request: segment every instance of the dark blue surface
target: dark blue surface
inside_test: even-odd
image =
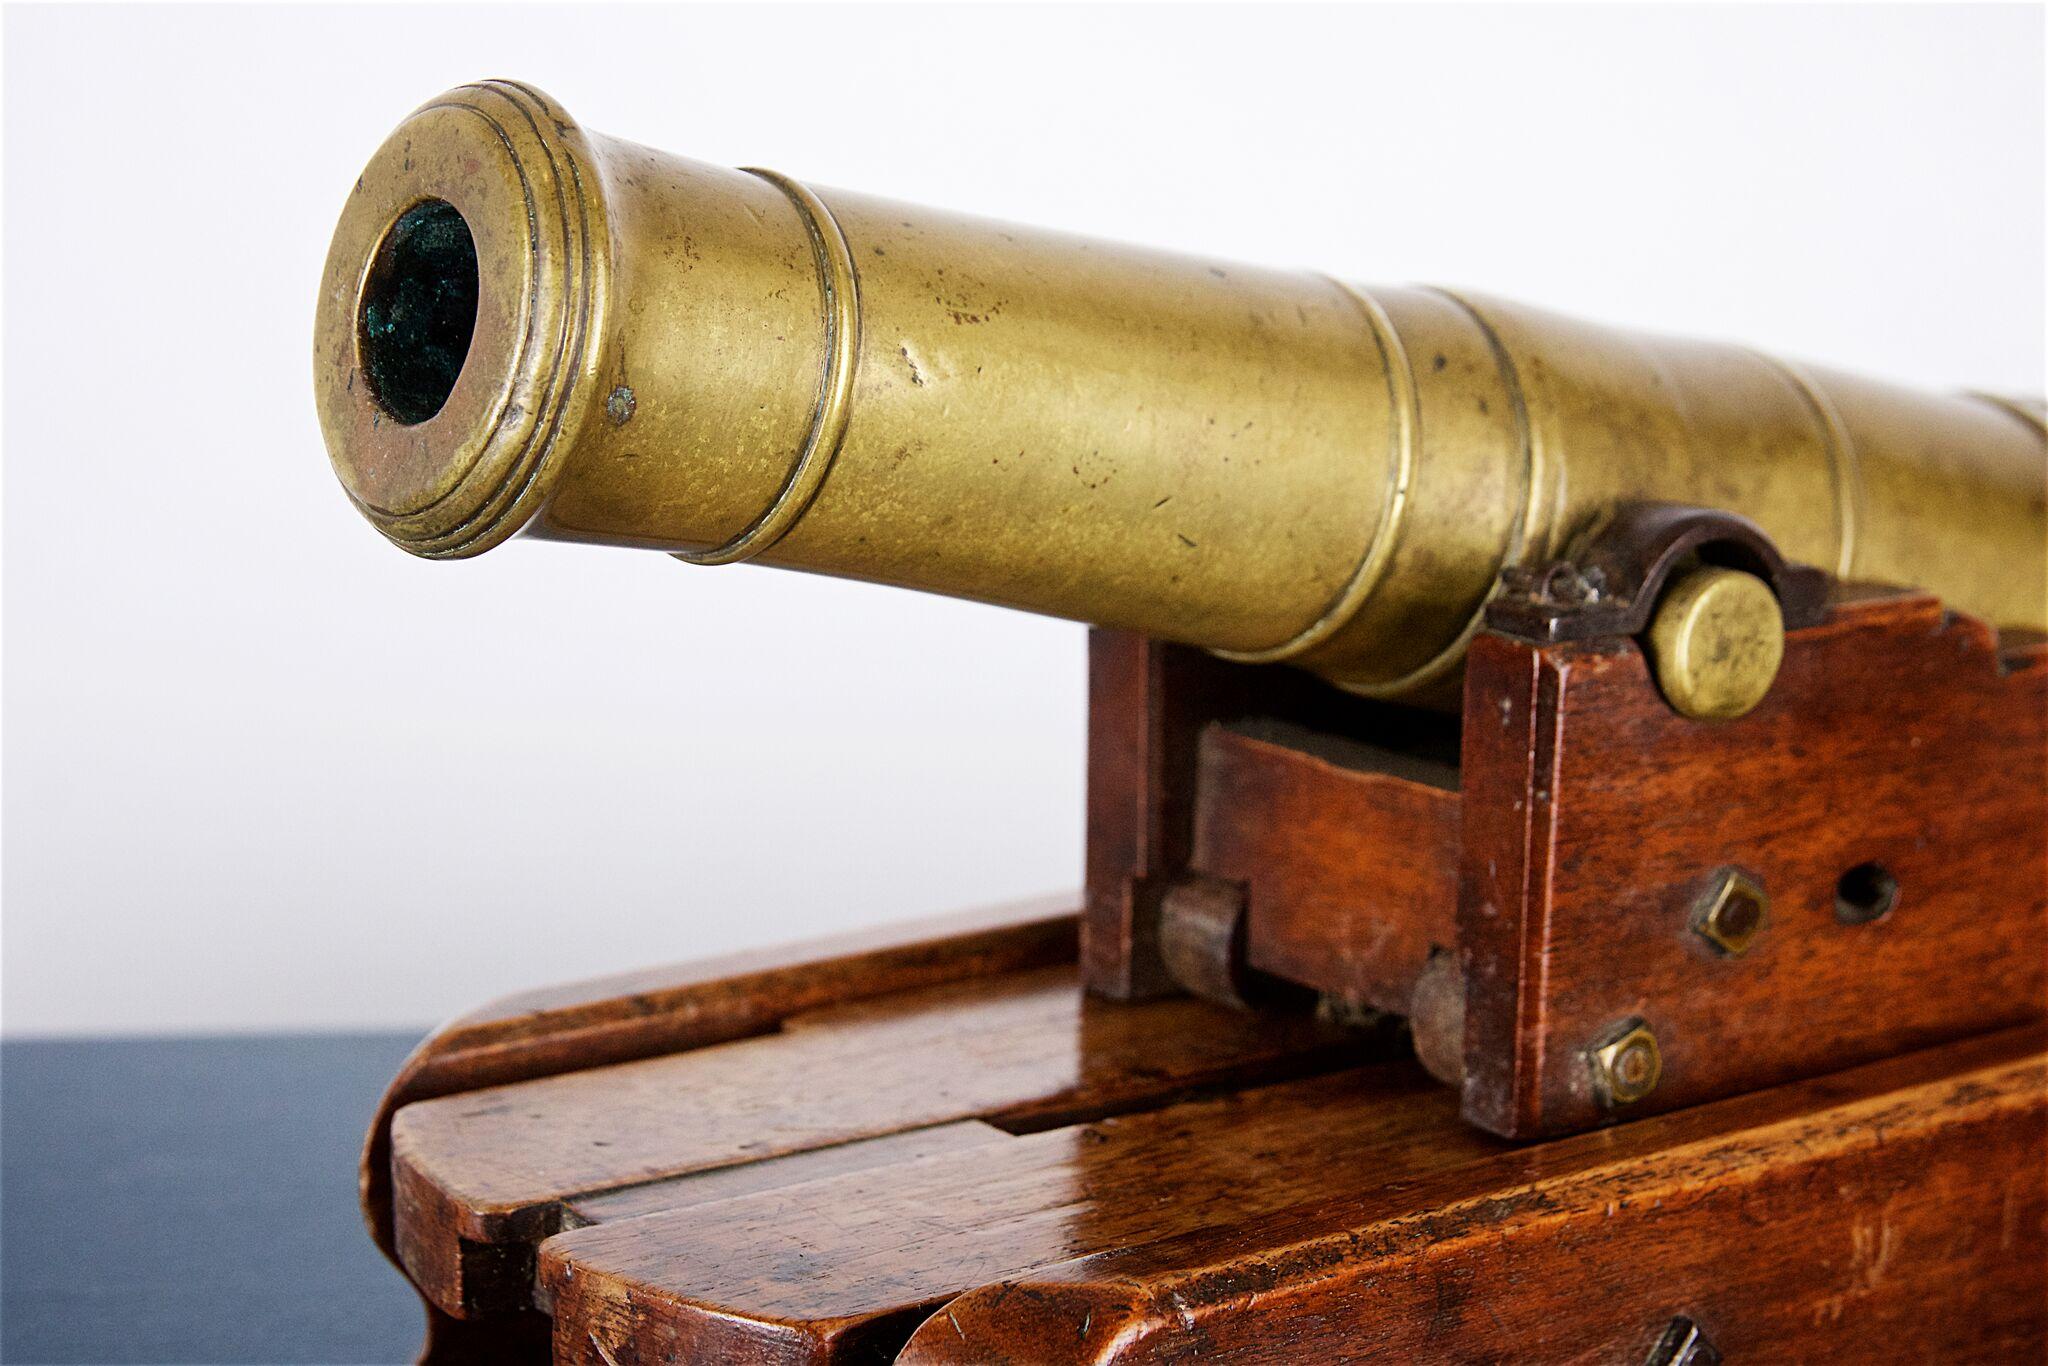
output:
[[[356,1210],[357,1151],[377,1097],[418,1035],[373,1034],[97,1041],[23,1041],[0,1044],[0,1362],[29,1363],[380,1363],[410,1361],[421,1342],[422,1314],[403,1278],[374,1251]]]

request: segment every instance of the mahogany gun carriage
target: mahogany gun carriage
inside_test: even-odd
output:
[[[394,1081],[365,1146],[362,1194],[373,1234],[427,1301],[431,1360],[848,1362],[2022,1360],[2048,1344],[2048,591],[2042,411],[2017,399],[1925,394],[1722,346],[1627,335],[1487,298],[1182,258],[973,220],[697,163],[587,132],[530,87],[496,81],[450,91],[407,119],[354,185],[323,278],[315,358],[320,418],[342,486],[384,536],[425,558],[473,556],[517,534],[654,549],[703,565],[755,560],[992,601],[1091,622],[1086,891],[1067,902],[564,988],[499,1003],[430,1036]]]

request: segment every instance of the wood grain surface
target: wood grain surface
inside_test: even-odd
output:
[[[926,1157],[1009,1142],[1015,1135],[981,1120],[966,1120],[913,1129],[620,1188],[562,1201],[562,1226],[572,1228],[669,1211],[852,1172],[916,1161]]]
[[[1024,1137],[997,1145],[563,1234],[543,1245],[540,1271],[555,1319],[557,1360],[827,1362],[884,1359],[920,1320],[960,1291],[1035,1267],[1205,1228],[1225,1229],[1290,1205],[1345,1196],[1395,1173],[1400,1180],[1492,1157],[1503,1145],[1458,1123],[1451,1095],[1404,1064],[1300,1081]]]
[[[1091,991],[1110,999],[1143,999],[1175,990],[1159,952],[1159,899],[1187,868],[1194,840],[1197,740],[1206,726],[1254,715],[1284,716],[1312,723],[1333,711],[1354,712],[1363,704],[1300,671],[1233,664],[1196,649],[1098,628],[1090,632],[1085,899],[1081,945],[1084,978]]]
[[[1828,623],[1792,634],[1776,685],[1756,710],[1734,722],[1690,722],[1663,703],[1633,642],[1534,646],[1483,633],[1471,650],[1464,746],[1464,890],[1458,925],[1466,970],[1465,1113],[1490,1131],[1529,1138],[1605,1122],[1585,1053],[1628,1019],[1647,1023],[1663,1051],[1663,1081],[1629,1113],[1653,1113],[2048,1015],[2048,649],[2001,650],[1991,630],[1921,594],[1871,593],[1839,603]],[[1688,927],[1696,904],[1722,868],[1750,875],[1770,896],[1768,926],[1744,956],[1721,956]],[[1844,924],[1835,911],[1838,879],[1862,864],[1881,864],[1899,883],[1897,908],[1876,923]]]
[[[1051,897],[900,923],[865,932],[567,984],[507,997],[444,1025],[421,1042],[389,1085],[366,1137],[360,1176],[364,1215],[379,1246],[393,1253],[388,1124],[398,1109],[415,1101],[608,1063],[663,1054],[768,1032],[799,1011],[978,976],[1071,961],[1076,954],[1078,896]]]
[[[1432,948],[1455,949],[1460,843],[1456,768],[1292,727],[1269,725],[1256,730],[1210,726],[1200,738],[1199,783],[1192,863],[1200,872],[1246,886],[1246,955],[1252,968],[1381,1010],[1408,1014],[1412,991]]]
[[[413,1051],[385,1091],[366,1134],[359,1169],[359,1201],[374,1242],[397,1264],[389,1125],[397,1112],[412,1101],[763,1034],[802,1010],[977,976],[1074,960],[1077,942],[1077,895],[1015,903],[904,922],[879,929],[553,987],[503,999],[438,1029]],[[424,1358],[445,1366],[503,1366],[547,1358],[547,1323],[528,1311],[474,1320],[454,1319],[423,1296],[426,1324]]]
[[[1673,1317],[1690,1317],[1729,1362],[2008,1363],[2042,1360],[2048,1329],[2048,1038],[2033,1027],[1427,1173],[1380,1166],[1347,1196],[1303,1204],[1265,1219],[1190,1232],[1069,1261],[963,1294],[927,1318],[897,1360],[922,1366],[1188,1362],[1642,1362]]]
[[[1159,900],[1169,880],[1184,868],[1190,839],[1195,734],[1208,718],[1206,685],[1222,666],[1198,651],[1131,634],[1096,630],[1090,632],[1085,903],[1081,949],[1084,977],[1090,989],[1110,999],[1140,1000],[1174,991],[1159,948]]]
[[[1182,1092],[1354,1062],[1354,1041],[1308,1016],[1256,1017],[1180,997],[1130,1007],[1086,999],[1071,966],[1022,972],[805,1013],[773,1035],[418,1102],[400,1111],[391,1125],[398,1244],[402,1264],[425,1294],[446,1313],[462,1318],[526,1307],[533,1245],[563,1225],[565,1201],[678,1176],[967,1119],[988,1119],[1012,1129],[1041,1128],[1151,1103]]]

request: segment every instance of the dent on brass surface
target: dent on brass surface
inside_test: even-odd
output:
[[[358,179],[338,226],[321,287],[316,344],[318,402],[329,452],[347,492],[383,534],[413,553],[439,559],[477,554],[516,534],[658,549],[708,563],[746,559],[935,591],[1147,633],[1251,660],[1290,660],[1372,695],[1425,695],[1450,681],[1499,569],[1549,559],[1615,498],[1648,497],[1728,509],[1755,519],[1787,555],[1848,577],[1912,583],[2000,626],[2048,627],[2043,428],[2038,404],[1936,394],[1784,363],[1740,347],[1637,336],[1440,288],[1354,286],[1316,273],[1210,262],[919,209],[756,172],[709,166],[591,133],[530,87],[489,81],[442,95],[404,121]],[[474,253],[474,326],[461,337],[466,256],[416,250],[392,230],[423,204],[459,213]],[[409,381],[390,407],[367,378],[371,365]],[[454,346],[467,341],[459,367],[393,348]]]

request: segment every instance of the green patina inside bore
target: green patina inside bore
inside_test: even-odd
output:
[[[479,287],[477,255],[471,233],[460,212],[443,200],[428,200],[404,212],[386,234],[365,282],[359,308],[361,355],[370,394],[384,411],[404,425],[424,422],[442,410],[460,374],[474,333]]]

